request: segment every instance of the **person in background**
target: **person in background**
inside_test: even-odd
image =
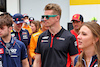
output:
[[[14,20],[13,25],[14,25],[12,30],[11,33],[12,37],[13,37],[23,42],[25,45],[26,46],[28,55],[29,55],[28,44],[29,46],[30,40],[29,34],[28,30],[27,30],[23,28],[22,27],[22,26],[24,22],[23,18],[24,20],[24,18],[22,14],[18,13],[17,13],[13,15],[13,22]]]
[[[29,67],[29,65],[27,57],[29,57],[27,55],[27,51],[24,43],[12,37],[11,34],[12,26],[13,22],[12,18],[9,13],[3,12],[2,14],[0,11],[0,67]]]
[[[27,14],[25,14],[23,15],[24,19],[25,24],[24,22],[22,28],[27,29],[30,35],[32,34],[32,31],[30,26],[29,17]]]
[[[43,20],[41,20],[41,22],[37,22],[37,28],[39,32],[39,29],[41,29],[42,24],[40,23],[44,21]]]
[[[34,21],[34,18],[33,17],[29,17],[29,21],[31,25],[31,21]]]
[[[81,26],[81,27],[79,31],[78,35],[77,39],[78,37],[79,48],[83,49],[82,53],[78,56],[76,57],[74,63],[75,67],[100,67],[100,25],[95,22],[87,22],[85,23]]]
[[[38,22],[40,24],[40,21],[31,21],[30,26],[32,30],[32,34],[30,35],[30,39],[34,33],[35,34],[36,32],[38,32],[39,28],[38,28],[39,26],[38,26]],[[29,55],[29,61],[31,66],[32,66],[33,61],[34,61],[31,56]],[[32,44],[31,45],[34,46],[35,43],[33,43],[33,41],[32,41],[33,39],[30,41],[31,44],[31,41],[32,41]],[[35,49],[31,49],[30,51],[35,50]],[[30,45],[29,45],[29,49],[30,49]],[[35,36],[34,39],[36,39]],[[39,34],[38,34],[39,35]]]
[[[82,49],[79,49],[78,46],[78,42],[77,38],[79,29],[82,24],[84,23],[83,18],[84,17],[80,14],[74,14],[71,21],[73,26],[73,29],[69,31],[75,36],[76,40],[75,45],[77,47],[79,54],[82,52]],[[68,63],[72,66],[70,67],[74,67],[71,65],[71,61],[69,53],[68,55],[69,59],[68,60],[69,62]]]
[[[91,22],[97,22],[97,18],[96,17],[92,17],[91,20]]]
[[[83,18],[84,17],[80,14],[74,14],[71,21],[72,21],[73,29],[69,31],[75,36],[76,40],[76,44],[75,45],[78,49],[79,54],[80,54],[82,50],[78,48],[78,42],[77,38],[80,26],[84,23]]]
[[[19,13],[17,13],[13,15],[13,22],[14,20],[13,24],[14,24],[13,28],[11,32],[11,35],[15,38],[21,41],[25,44],[26,47],[26,49],[29,44],[29,34],[28,30],[22,28],[23,22],[24,24],[23,15]]]
[[[63,28],[60,24],[61,13],[61,9],[59,5],[58,4],[50,3],[46,5],[44,9],[45,11],[44,10],[44,15],[42,15],[42,18],[44,23],[47,28],[48,28],[50,29],[46,31],[41,34],[38,39],[36,51],[35,50],[36,54],[34,62],[33,67],[66,67],[67,61],[67,54],[68,52],[70,56],[72,61],[72,65],[74,62],[74,58],[77,56],[78,52],[78,51],[74,44],[75,40],[74,36],[68,31]]]
[[[31,21],[30,25],[32,30],[32,34],[36,33],[39,29],[41,25],[40,22],[41,21]]]
[[[32,34],[30,42],[30,50],[29,48],[30,52],[30,56],[34,59],[35,59],[35,50],[37,45],[37,41],[40,34],[49,29],[47,27],[46,28],[44,22],[42,20],[41,22],[37,21],[38,22],[43,26],[39,29],[39,31],[33,34]]]

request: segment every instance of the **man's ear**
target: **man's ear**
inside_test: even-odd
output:
[[[56,17],[57,21],[61,20],[60,19],[60,16],[58,14]]]
[[[10,28],[9,26],[9,31],[13,30],[12,29],[12,25]]]

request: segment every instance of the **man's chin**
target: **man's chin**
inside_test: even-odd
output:
[[[79,30],[79,28],[75,28],[75,30]]]

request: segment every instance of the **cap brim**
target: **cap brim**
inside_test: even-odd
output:
[[[16,24],[25,23],[24,21],[15,21]]]
[[[31,21],[35,21],[33,20],[29,20],[29,22]]]
[[[75,19],[70,20],[73,21],[79,21],[81,20]]]

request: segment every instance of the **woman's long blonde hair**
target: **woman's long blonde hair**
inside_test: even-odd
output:
[[[100,29],[100,25],[95,22],[87,22],[83,23],[83,25],[81,27],[84,25],[88,27],[91,31],[93,35],[94,39],[97,38],[99,38],[99,39],[95,44],[96,53],[98,62],[98,67],[100,66]],[[83,55],[85,57],[84,51],[79,55],[78,60],[75,67],[84,67],[82,60]]]

